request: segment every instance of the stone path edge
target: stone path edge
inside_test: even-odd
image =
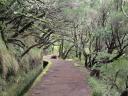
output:
[[[43,60],[48,62],[48,64],[44,70],[42,70],[42,71],[39,75],[34,81],[30,88],[28,89],[26,93],[24,93],[24,96],[28,96],[27,93],[29,90],[30,89],[36,85],[37,83],[41,81],[42,77],[44,77],[47,73],[51,67],[53,63],[52,62],[48,60]]]

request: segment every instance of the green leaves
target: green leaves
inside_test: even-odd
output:
[[[7,1],[8,0],[0,0],[0,5],[5,5]]]

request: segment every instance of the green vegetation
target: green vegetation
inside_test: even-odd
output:
[[[128,93],[128,81],[127,77],[128,79],[127,69],[128,71],[127,63],[128,63],[127,59],[128,53],[127,55],[128,48],[127,50],[128,44],[128,14],[128,6],[128,2],[123,0],[74,0],[76,1],[70,0],[67,1],[61,0],[60,4],[62,7],[61,3],[67,7],[63,8],[64,13],[66,16],[67,22],[70,22],[70,25],[64,25],[65,29],[64,30],[66,31],[60,31],[64,34],[60,37],[64,40],[61,40],[59,46],[60,46],[59,53],[60,57],[64,58],[63,59],[67,58],[71,58],[75,59],[78,58],[90,72],[91,77],[89,81],[91,85],[94,89],[93,95],[96,96],[126,96],[128,95],[123,95]],[[68,55],[64,54],[68,52]]]
[[[47,22],[51,22],[47,20],[49,18],[44,18],[45,13],[42,11],[46,8],[42,8],[42,10],[39,10],[38,6],[35,7],[35,9],[31,7],[32,8],[27,8],[34,5],[35,4],[28,1],[20,0],[0,0],[0,15],[1,13],[0,20],[0,96],[22,96],[28,89],[32,84],[33,82],[37,77],[43,70],[43,48],[47,47],[50,44],[48,40],[50,36],[53,31],[51,30],[51,26],[46,24]],[[41,30],[42,26],[45,26],[45,29]],[[40,6],[44,3],[43,2],[41,3],[40,1]],[[35,13],[37,10],[38,14]],[[34,3],[37,4],[39,3],[39,2]],[[48,41],[44,41],[44,39],[46,40]]]
[[[126,96],[128,92],[128,74],[128,59],[127,61],[128,55],[128,0],[0,0],[0,63],[0,95],[3,94],[6,96],[9,94],[15,95],[20,93],[24,88],[29,83],[35,79],[40,70],[39,66],[42,66],[43,58],[44,54],[57,54],[60,58],[64,59],[69,58],[81,61],[84,66],[90,71],[90,77],[89,81],[94,90],[93,95],[96,96]],[[21,89],[18,85],[22,85]],[[32,74],[35,74],[32,78]],[[14,92],[15,89],[19,89]],[[12,88],[11,86],[16,86]]]
[[[128,60],[126,58],[122,58],[110,64],[104,65],[103,64],[100,68],[101,72],[101,78],[100,80],[92,77],[89,80],[89,82],[93,89],[93,95],[96,96],[119,96],[124,89],[125,91],[127,80],[128,82],[128,78],[126,77],[128,73],[128,69],[127,71],[128,65]],[[101,95],[96,95],[99,94]]]
[[[5,91],[1,92],[0,96],[21,96],[29,89],[36,78],[40,73],[40,71],[41,73],[43,69],[42,65],[40,66],[38,66],[38,67],[34,69],[30,72],[26,74],[24,73],[25,74],[21,73],[23,74],[18,74],[17,78],[16,76],[17,80],[16,78],[15,83],[13,80],[12,84],[7,85]]]

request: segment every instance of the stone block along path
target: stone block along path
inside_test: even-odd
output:
[[[91,94],[90,89],[87,83],[86,72],[82,71],[80,71],[80,69],[73,65],[73,61],[66,61],[59,59],[48,59],[53,63],[50,69],[45,76],[43,76],[40,82],[39,82],[28,91],[27,96],[91,96],[90,94],[90,92]]]

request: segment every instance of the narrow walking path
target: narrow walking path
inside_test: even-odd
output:
[[[50,70],[48,71],[47,75],[43,76],[41,81],[32,88],[29,90],[28,95],[29,96],[92,96],[88,94],[90,94],[90,90],[86,80],[86,73],[81,71],[73,65],[73,62],[69,61],[60,60],[60,59],[53,60],[49,59],[53,64]]]

